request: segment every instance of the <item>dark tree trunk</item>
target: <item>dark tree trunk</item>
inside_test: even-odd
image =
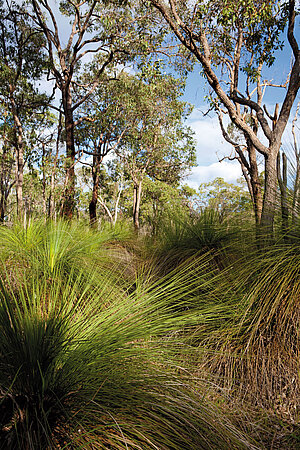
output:
[[[63,92],[63,104],[65,119],[66,145],[66,183],[63,202],[63,207],[62,212],[64,217],[70,220],[73,216],[75,208],[75,157],[76,153],[75,149],[74,128],[74,123],[72,105],[72,98],[71,94],[70,87],[67,87]]]
[[[133,199],[133,221],[135,230],[139,230],[140,227],[139,218],[140,204],[141,198],[142,184],[141,180],[138,184],[134,184]]]
[[[4,221],[7,205],[7,197],[5,193],[3,192],[1,192],[0,207],[0,222],[3,223]]]
[[[12,188],[16,182],[16,180],[11,180],[12,176],[13,160],[8,154],[8,150],[4,145],[2,150],[1,161],[0,187],[0,191],[1,195],[0,200],[0,222],[3,222],[4,220],[7,208],[7,201]]]
[[[93,157],[92,176],[93,180],[93,184],[92,197],[89,206],[90,225],[92,226],[96,226],[97,222],[97,207],[98,195],[99,187],[100,175],[99,177],[100,161],[101,163],[99,156],[94,155]]]
[[[56,143],[56,151],[52,168],[51,173],[50,189],[49,204],[49,217],[53,219],[55,216],[55,200],[54,196],[55,178],[56,171],[57,167],[59,152],[59,145],[62,128],[62,114],[60,111],[58,125],[58,129]]]
[[[16,190],[17,212],[18,216],[21,217],[24,211],[23,200],[23,190],[24,154],[23,131],[22,126],[20,120],[16,111],[14,100],[13,101],[13,113],[14,123],[15,137],[16,159]]]

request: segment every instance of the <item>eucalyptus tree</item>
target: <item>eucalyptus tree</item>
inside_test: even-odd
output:
[[[143,200],[141,204],[141,215],[144,224],[148,226],[153,236],[157,235],[161,226],[167,222],[172,222],[174,216],[181,219],[184,224],[186,218],[196,214],[194,200],[197,195],[197,191],[186,185],[180,185],[168,183],[147,177],[144,181],[143,194]]]
[[[66,186],[63,212],[65,216],[71,218],[74,208],[76,150],[75,145],[74,129],[81,118],[74,118],[75,113],[81,105],[85,103],[98,86],[107,68],[117,65],[122,65],[134,58],[139,51],[146,48],[145,42],[161,39],[161,36],[151,35],[147,16],[142,7],[141,11],[123,1],[113,0],[104,1],[94,0],[73,1],[69,0],[59,1],[59,8],[47,0],[32,0],[33,14],[39,28],[45,35],[50,62],[50,67],[55,83],[55,88],[60,89],[62,108],[58,110],[63,114],[66,144]],[[86,62],[92,66],[90,79],[84,84],[80,83],[81,73],[81,68]],[[66,39],[66,29],[69,33]]]
[[[143,180],[145,176],[161,179],[170,183],[177,182],[181,175],[194,161],[194,142],[191,134],[191,130],[183,125],[183,121],[190,111],[190,106],[178,100],[182,90],[183,84],[169,75],[162,75],[157,64],[149,64],[143,66],[143,72],[132,75],[125,72],[119,73],[117,79],[112,79],[108,76],[98,87],[90,97],[89,102],[82,107],[80,112],[85,119],[77,126],[76,135],[80,152],[83,156],[82,163],[91,165],[93,182],[92,193],[89,209],[91,223],[96,223],[97,219],[96,209],[100,184],[100,167],[104,159],[110,152],[113,156],[117,155],[126,174],[133,184],[133,213],[135,228],[139,227],[138,220]]]
[[[185,102],[179,100],[183,86],[180,80],[175,80],[173,76],[161,73],[157,64],[142,72],[138,77],[127,77],[127,93],[125,90],[125,98],[119,97],[126,119],[127,130],[120,145],[116,149],[117,156],[123,161],[125,172],[133,184],[133,220],[135,228],[139,229],[139,215],[141,200],[143,181],[146,176],[154,180],[158,180],[175,185],[195,162],[195,143],[192,130],[183,123],[191,111],[191,106]]]
[[[245,188],[245,182],[243,178],[239,179],[235,184],[226,182],[223,178],[217,177],[213,181],[206,183],[201,183],[199,186],[197,195],[195,197],[195,203],[201,211],[208,207],[208,208],[213,209],[219,212],[220,221],[227,218],[241,220],[243,215],[251,219],[250,211],[251,213],[251,199],[249,193]]]
[[[61,127],[59,118],[53,112],[45,111],[45,113],[40,119],[38,123],[34,123],[31,135],[31,147],[32,151],[28,153],[27,164],[32,174],[39,173],[39,179],[41,186],[41,199],[39,199],[42,206],[40,213],[44,215],[45,221],[47,216],[54,217],[55,207],[54,183],[56,182],[56,189],[59,185],[59,178],[64,179],[58,163],[60,147],[60,137]],[[35,198],[30,201],[34,202]]]
[[[237,2],[232,0],[217,0],[184,2],[180,0],[150,0],[148,3],[158,10],[176,38],[190,56],[201,64],[203,73],[214,95],[213,106],[220,112],[226,112],[233,124],[243,132],[248,142],[248,149],[254,149],[263,155],[265,163],[265,185],[260,227],[271,236],[273,229],[277,183],[277,157],[281,143],[282,136],[286,127],[300,84],[300,52],[294,31],[296,15],[295,0],[290,0],[284,3],[276,0],[245,0]],[[291,71],[285,85],[286,89],[280,106],[276,106],[274,112],[269,112],[262,102],[262,89],[277,82],[263,82],[263,68],[270,66],[276,62],[274,51],[282,45],[279,40],[281,33],[286,28],[287,38],[291,51],[292,61]],[[255,123],[250,125],[245,118],[249,111]],[[257,134],[258,126],[262,132],[262,138]]]
[[[99,197],[99,190],[101,187],[101,179],[104,172],[102,167],[104,158],[111,154],[120,145],[125,134],[132,124],[130,116],[135,113],[126,106],[126,96],[131,96],[133,93],[128,92],[127,74],[123,74],[119,74],[117,79],[111,79],[108,77],[100,84],[89,98],[89,102],[85,103],[80,109],[80,112],[85,119],[79,122],[75,134],[75,141],[78,147],[79,159],[82,164],[91,168],[92,182],[92,192],[89,204],[89,214],[91,226],[97,223],[97,203],[99,199],[106,209],[106,205]]]
[[[13,138],[13,128],[7,115],[4,111],[0,111],[4,113],[2,117],[2,122],[0,126],[0,146],[1,144],[0,153],[0,222],[4,221],[6,215],[7,209],[8,198],[16,181],[14,176],[15,162],[14,153],[12,144]]]
[[[33,22],[28,15],[23,5],[8,1],[0,3],[0,13],[2,17],[0,24],[0,102],[7,121],[10,121],[13,132],[10,136],[10,141],[14,149],[15,157],[15,185],[18,215],[23,213],[23,183],[25,142],[24,138],[25,129],[34,116],[36,117],[43,112],[48,100],[45,95],[39,93],[34,83],[40,79],[43,72],[46,68],[47,62],[42,48],[43,42],[43,36],[33,29]]]

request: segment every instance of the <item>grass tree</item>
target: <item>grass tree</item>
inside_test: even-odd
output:
[[[166,449],[199,448],[253,448],[252,444],[205,397],[206,386],[183,369],[184,352],[190,353],[190,348],[185,346],[183,329],[195,323],[198,318],[189,312],[190,295],[197,285],[191,266],[156,282],[145,283],[144,277],[136,279],[134,290],[130,295],[126,285],[117,292],[107,288],[109,280],[93,275],[100,267],[84,267],[75,242],[68,258],[67,248],[69,239],[65,225],[58,226],[51,247],[39,244],[44,242],[45,225],[41,224],[34,233],[27,228],[18,239],[7,239],[1,253],[7,262],[7,254],[14,255],[15,262],[12,267],[2,263],[2,274],[0,286],[0,445],[8,449],[65,448]],[[43,252],[45,264],[32,264],[28,273],[28,264],[35,245]],[[64,277],[52,276],[56,263],[59,270],[63,270],[63,260],[67,264]],[[57,259],[51,257],[50,249],[61,249],[56,254]],[[22,254],[16,251],[23,244]],[[28,258],[22,258],[26,249]],[[4,285],[3,274],[7,278]],[[115,284],[112,277],[110,285]]]

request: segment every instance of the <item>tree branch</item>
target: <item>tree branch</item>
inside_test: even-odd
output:
[[[81,104],[85,102],[94,91],[97,87],[99,84],[101,74],[103,73],[105,69],[110,63],[113,59],[114,57],[114,53],[115,52],[111,51],[108,58],[103,64],[101,68],[98,72],[95,80],[91,88],[83,98],[82,98],[73,105],[72,110],[73,111],[77,109]]]

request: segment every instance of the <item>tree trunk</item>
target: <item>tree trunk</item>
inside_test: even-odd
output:
[[[1,192],[0,207],[0,222],[3,223],[4,221],[6,211],[7,207],[7,196],[5,192]]]
[[[5,167],[6,157],[5,150],[3,150],[3,152],[1,156],[1,165],[0,184],[1,197],[0,200],[0,222],[2,223],[4,220],[6,208],[6,194],[5,175]]]
[[[133,201],[133,218],[134,226],[135,230],[139,230],[140,226],[139,221],[139,215],[141,196],[142,188],[142,184],[141,180],[138,184],[134,184]]]
[[[45,145],[46,144],[42,143],[42,190],[43,206],[43,210],[44,220],[46,220],[47,207],[46,196],[46,182],[45,163]]]
[[[263,239],[272,240],[273,236],[273,228],[276,206],[277,177],[277,156],[279,149],[276,152],[275,149],[270,148],[270,153],[265,159],[265,186],[262,212],[260,228],[260,234]]]
[[[59,153],[59,144],[62,128],[62,113],[60,113],[59,116],[58,129],[56,143],[56,151],[54,159],[53,166],[51,172],[50,190],[49,207],[49,216],[52,220],[53,219],[55,214],[55,200],[54,196],[55,176],[56,172]]]
[[[257,163],[256,156],[256,150],[253,145],[250,144],[248,147],[250,167],[250,176],[252,191],[253,198],[253,202],[255,217],[256,224],[257,228],[260,225],[261,219],[263,202],[262,197],[261,188]]]
[[[90,226],[95,227],[97,223],[97,207],[98,195],[100,176],[99,178],[100,160],[99,156],[94,155],[93,157],[92,176],[93,180],[93,184],[92,197],[89,206]]]
[[[277,175],[280,191],[281,205],[282,227],[282,231],[284,238],[286,238],[288,230],[289,212],[287,194],[287,158],[285,154],[286,153],[282,153],[282,174],[281,172],[280,153],[278,153],[277,160]]]
[[[62,93],[63,101],[63,106],[65,118],[66,147],[66,183],[63,202],[63,206],[62,213],[64,217],[68,219],[72,219],[75,207],[75,154],[74,123],[72,105],[72,99],[70,87],[68,85]]]
[[[1,196],[0,201],[0,222],[3,222],[4,220],[7,208],[7,201],[12,188],[17,180],[11,181],[12,164],[13,164],[12,160],[7,157],[7,150],[4,145],[2,150],[1,161],[0,189]]]
[[[20,218],[23,214],[24,207],[23,202],[23,187],[24,155],[23,131],[18,115],[15,112],[14,115],[15,140],[16,154],[16,190],[17,210],[17,214]]]
[[[13,117],[14,125],[14,131],[15,139],[14,146],[16,150],[16,166],[15,170],[16,190],[17,214],[20,218],[23,214],[23,181],[24,159],[24,151],[23,134],[23,130],[21,122],[19,118],[18,113],[17,107],[14,96],[15,87],[12,85],[9,86],[10,95],[10,99]]]
[[[118,207],[121,195],[123,188],[123,183],[121,182],[119,186],[118,184],[118,192],[115,206],[114,217],[113,225],[115,226],[116,224],[118,212]]]

